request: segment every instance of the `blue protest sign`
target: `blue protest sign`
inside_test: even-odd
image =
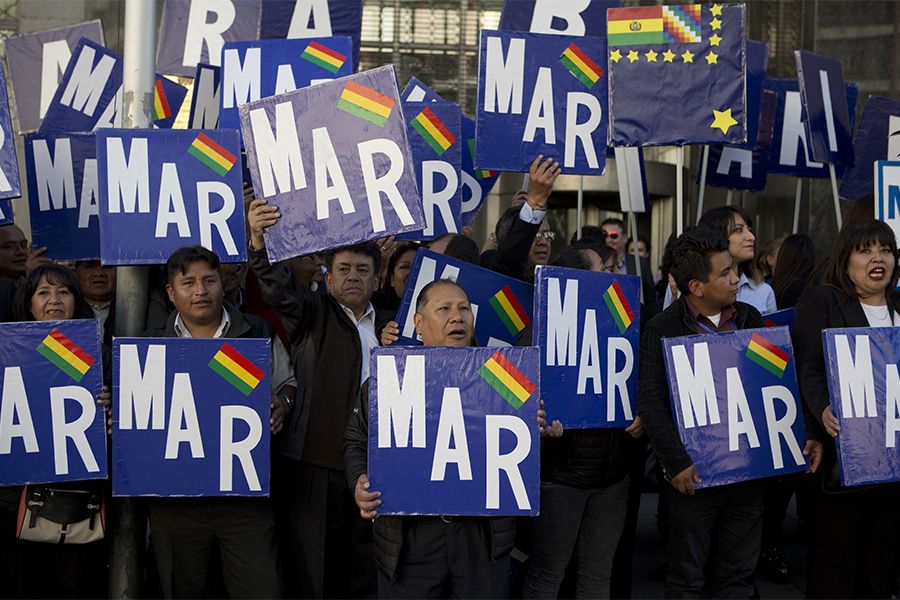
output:
[[[95,134],[52,134],[36,133],[25,136],[25,154],[29,207],[34,247],[47,247],[46,257],[57,260],[84,260],[100,258],[99,194]]]
[[[183,104],[188,92],[187,88],[161,75],[157,75],[154,85],[154,99],[153,124],[160,129],[171,129]]]
[[[872,163],[881,160],[900,161],[900,101],[874,96],[869,96],[864,106],[858,127],[854,137],[854,165],[847,170],[841,182],[840,197],[854,200],[871,193],[873,188],[872,172]]]
[[[609,84],[609,145],[614,146],[709,144],[741,144],[747,141],[746,72],[746,8],[744,4],[689,4],[691,5],[634,7],[608,10]]]
[[[139,338],[116,338],[113,343],[113,496],[266,496],[269,492],[269,448],[271,342],[263,339]]]
[[[360,40],[362,23],[363,0],[267,0],[263,1],[259,39],[279,38],[300,38],[342,36],[352,37],[353,47],[353,66],[351,72],[355,72],[359,63]]]
[[[14,222],[12,205],[11,201],[4,200],[0,200],[0,225],[5,225],[10,224]]]
[[[849,486],[900,480],[900,448],[897,444],[897,434],[900,429],[900,375],[898,371],[900,339],[895,328],[842,328],[822,331],[831,408],[840,425],[840,433],[835,439],[843,484]]]
[[[853,164],[852,124],[847,101],[844,91],[845,85],[840,61],[806,51],[796,50],[795,55],[801,98],[806,117],[804,124],[812,157],[817,161],[846,164]]]
[[[460,178],[462,158],[461,112],[458,104],[443,101],[439,102],[403,102],[403,113],[408,125],[407,132],[426,223],[424,230],[398,235],[397,240],[431,240],[447,233],[459,233],[461,229],[460,216],[462,203]]]
[[[702,480],[696,487],[711,487],[754,479],[805,471],[807,467],[802,451],[805,445],[805,428],[790,335],[786,327],[770,328],[666,339],[662,341],[674,420],[680,437]]]
[[[574,39],[556,35],[482,30],[481,35],[476,124],[475,166],[481,169],[526,172],[538,154],[557,159],[564,174],[602,175],[604,171],[607,121],[607,83],[605,69],[606,44],[602,38],[588,37]]]
[[[103,410],[96,405],[96,397],[102,390],[102,366],[98,324],[94,319],[0,324],[0,383],[2,390],[0,401],[0,486],[107,478],[105,418]]]
[[[900,161],[878,161],[874,164],[875,194],[875,217],[891,226],[896,237],[900,231]]]
[[[16,153],[15,134],[13,130],[7,93],[6,82],[2,67],[0,67],[0,200],[21,197],[21,187],[19,178],[17,154]]]
[[[788,308],[764,314],[763,317],[765,326],[770,328],[775,327],[781,327],[786,326],[793,333],[795,319],[796,317],[794,308]]]
[[[536,516],[539,511],[539,438],[536,420],[540,394],[540,372],[537,348],[481,348],[401,347],[379,347],[372,352],[369,384],[368,475],[372,490],[381,491],[379,515],[441,515]]]
[[[238,107],[248,102],[266,98],[351,74],[352,66],[350,58],[352,47],[350,37],[321,37],[313,39],[286,39],[245,42],[227,42],[223,48],[222,83],[220,98],[219,127],[239,129],[240,125]]]
[[[637,390],[638,368],[637,362],[640,337],[640,279],[634,276],[616,275],[563,268],[540,266],[536,269],[533,342],[541,351],[541,372],[542,394],[549,421],[558,419],[566,429],[607,428],[624,428],[633,421]]]
[[[420,248],[417,252],[408,277],[406,289],[395,319],[401,328],[399,344],[419,344],[412,319],[419,293],[425,285],[437,279],[451,279],[460,285],[469,295],[475,319],[475,338],[483,346],[505,346],[514,344],[525,327],[531,323],[534,289],[532,285],[465,262]]]
[[[621,0],[581,0],[574,2],[561,2],[557,0],[505,0],[501,14],[499,29],[535,33],[564,35],[571,37],[589,36],[606,37],[606,19],[607,9],[621,6]]]
[[[54,95],[61,77],[68,64],[74,49],[82,36],[100,45],[105,45],[101,20],[91,21],[7,38],[3,41],[9,70],[9,75],[16,102],[19,134],[37,131]]]
[[[224,263],[246,261],[246,252],[239,137],[236,130],[156,130],[122,129],[97,132],[97,143],[101,244],[101,260],[105,265],[163,264],[174,250],[184,246],[199,244],[215,252]]]
[[[261,7],[262,0],[218,0],[214,2],[205,2],[190,0],[166,0],[162,11],[157,48],[156,68],[159,73],[192,77],[199,63],[221,66],[222,49],[225,42],[255,40],[259,38]]]
[[[203,64],[198,64],[194,79],[188,124],[188,129],[213,129],[218,127],[219,120],[220,90],[220,67]]]
[[[388,66],[240,106],[242,132],[255,193],[280,209],[280,221],[264,231],[270,260],[275,261],[423,228],[425,221],[420,199],[393,67]]]

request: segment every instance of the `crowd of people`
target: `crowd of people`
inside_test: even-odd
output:
[[[528,190],[519,192],[497,223],[487,250],[465,235],[449,234],[422,245],[385,238],[273,264],[267,257],[263,232],[280,220],[279,209],[263,200],[247,198],[248,258],[246,265],[222,265],[215,254],[201,247],[180,248],[153,277],[146,336],[272,339],[270,498],[152,498],[138,504],[150,532],[140,550],[143,594],[171,598],[216,597],[613,597],[630,598],[636,522],[647,476],[659,480],[659,530],[666,547],[665,596],[751,598],[757,577],[788,577],[778,542],[792,495],[808,531],[807,594],[811,597],[889,597],[896,592],[900,517],[897,488],[890,484],[847,489],[840,484],[835,448],[841,429],[829,406],[821,331],[830,327],[880,327],[898,324],[897,245],[891,228],[870,218],[847,222],[826,254],[817,257],[810,237],[796,233],[759,249],[750,217],[738,207],[717,207],[666,245],[659,273],[650,270],[648,241],[638,237],[639,263],[635,262],[624,222],[613,218],[585,228],[553,256],[554,233],[545,218],[560,165],[540,156],[531,167]],[[567,430],[540,406],[535,424],[541,437],[540,515],[534,519],[378,516],[381,493],[367,477],[369,353],[375,346],[395,343],[400,332],[395,317],[417,249],[422,246],[518,279],[533,282],[535,266],[547,264],[590,271],[641,275],[643,298],[636,419],[627,429]],[[805,416],[809,473],[695,490],[703,478],[680,440],[673,418],[660,341],[664,338],[762,327],[765,312],[797,306],[793,340]],[[0,227],[0,321],[30,321],[96,318],[101,326],[106,387],[97,399],[111,419],[109,351],[115,326],[116,270],[91,260],[65,266],[47,260],[14,224]],[[19,541],[14,534],[23,488],[0,488],[3,597],[105,597],[111,546],[109,538],[80,545]],[[473,312],[466,291],[450,280],[437,280],[423,287],[415,305],[415,329],[426,346],[476,346]],[[79,484],[108,499],[108,483]],[[532,344],[530,326],[518,343]]]

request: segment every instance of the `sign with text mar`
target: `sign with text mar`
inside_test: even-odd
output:
[[[246,104],[240,108],[242,132],[255,193],[280,209],[280,221],[264,231],[270,260],[275,261],[424,228],[425,220],[416,184],[415,173],[393,67],[387,66],[344,78]]]
[[[398,347],[380,347],[372,352],[369,385],[368,473],[372,490],[382,491],[380,515],[439,515],[536,516],[539,510],[539,439],[536,421],[540,392],[540,372],[537,348],[480,348]]]
[[[806,471],[807,465],[802,452],[805,445],[805,427],[789,330],[786,326],[666,339],[662,341],[674,418],[680,437],[702,480],[698,487],[710,487],[773,476]]]
[[[239,339],[115,338],[113,346],[113,495],[118,496],[266,496],[269,491],[269,447],[271,342],[263,339]]]
[[[105,419],[103,410],[95,401],[103,386],[99,329],[95,319],[0,324],[0,384],[2,391],[0,402],[0,486],[106,478],[107,474]]]

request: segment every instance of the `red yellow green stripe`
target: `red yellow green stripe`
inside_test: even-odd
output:
[[[564,51],[559,60],[567,69],[587,87],[590,88],[597,82],[604,72],[602,68],[590,58],[573,42]]]
[[[154,120],[159,121],[171,117],[172,113],[165,91],[162,81],[158,78],[155,82],[154,93]]]
[[[497,176],[497,172],[492,170],[482,169],[474,169],[475,173],[475,177],[478,179],[483,179]],[[471,159],[474,166],[475,162],[475,140],[476,139],[472,138],[467,141],[467,145],[469,149]]]
[[[210,361],[208,365],[211,368],[245,395],[249,395],[265,376],[264,372],[225,342]]]
[[[509,286],[505,286],[490,299],[489,302],[511,335],[515,335],[523,330],[531,321],[529,316],[517,299]]]
[[[456,140],[455,136],[448,130],[444,124],[434,113],[430,108],[426,107],[411,121],[411,125],[422,137],[435,152],[439,156],[449,149]]]
[[[536,386],[514,365],[498,350],[478,371],[480,376],[516,410],[520,408],[536,390]]]
[[[604,294],[603,298],[621,333],[624,333],[635,320],[635,315],[622,290],[619,285],[618,281],[614,281]]]
[[[45,338],[36,350],[78,383],[80,381],[96,360],[88,354],[70,339],[55,328]]]
[[[237,157],[220,145],[215,142],[204,133],[200,133],[188,149],[188,153],[190,154],[205,164],[217,173],[222,176],[226,175],[237,161]]]
[[[337,73],[346,61],[347,57],[336,51],[312,40],[301,55],[302,58],[327,70],[332,73]]]
[[[618,8],[608,10],[607,37],[609,47],[629,45],[656,44],[662,44],[666,42],[663,24],[663,12],[661,6]]]
[[[748,347],[746,356],[751,360],[778,377],[782,377],[790,357],[788,353],[758,334],[754,333]]]
[[[352,81],[348,81],[337,103],[337,108],[366,120],[380,127],[384,126],[391,113],[395,100],[374,90]]]

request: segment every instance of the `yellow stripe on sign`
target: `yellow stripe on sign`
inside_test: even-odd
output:
[[[91,367],[83,361],[59,342],[51,336],[47,336],[43,342],[47,346],[52,350],[59,355],[76,369],[83,374]]]
[[[316,57],[335,66],[339,66],[343,64],[340,60],[335,57],[326,54],[311,46],[304,51]]]
[[[643,19],[633,19],[614,21],[609,21],[607,27],[607,34],[652,33],[663,31],[663,19],[661,18]],[[640,25],[639,31],[634,31],[630,28],[635,21]]]
[[[530,395],[519,383],[492,358],[485,365],[491,373],[495,375],[502,383],[508,387],[513,394],[519,398],[519,400],[524,402]]]
[[[748,348],[782,370],[786,368],[787,362],[762,346],[753,341],[751,341]]]
[[[161,100],[158,94],[155,94],[154,102],[156,114],[165,116],[165,112],[162,105]]]
[[[231,168],[233,164],[215,150],[207,145],[200,139],[196,139],[192,144],[196,149],[200,151],[212,160],[227,170]]]
[[[431,122],[424,114],[420,114],[416,119],[438,142],[442,147],[447,148],[451,145],[449,141]]]
[[[508,316],[513,322],[517,329],[521,330],[525,327],[524,323],[506,296],[506,295],[501,292],[496,297],[499,302]]]
[[[562,53],[589,78],[595,82],[600,78],[593,69],[586,64],[573,52],[568,49]]]
[[[385,118],[389,117],[391,113],[391,108],[385,106],[370,100],[350,90],[345,88],[341,94],[341,98],[351,103],[359,106],[377,114]]]
[[[220,351],[214,356],[214,360],[220,363],[249,386],[252,388],[256,386],[260,381],[256,379],[242,367],[221,351]]]
[[[620,300],[614,289],[609,290],[609,295],[614,306],[615,306],[618,313],[623,322],[628,326],[632,321]]]

